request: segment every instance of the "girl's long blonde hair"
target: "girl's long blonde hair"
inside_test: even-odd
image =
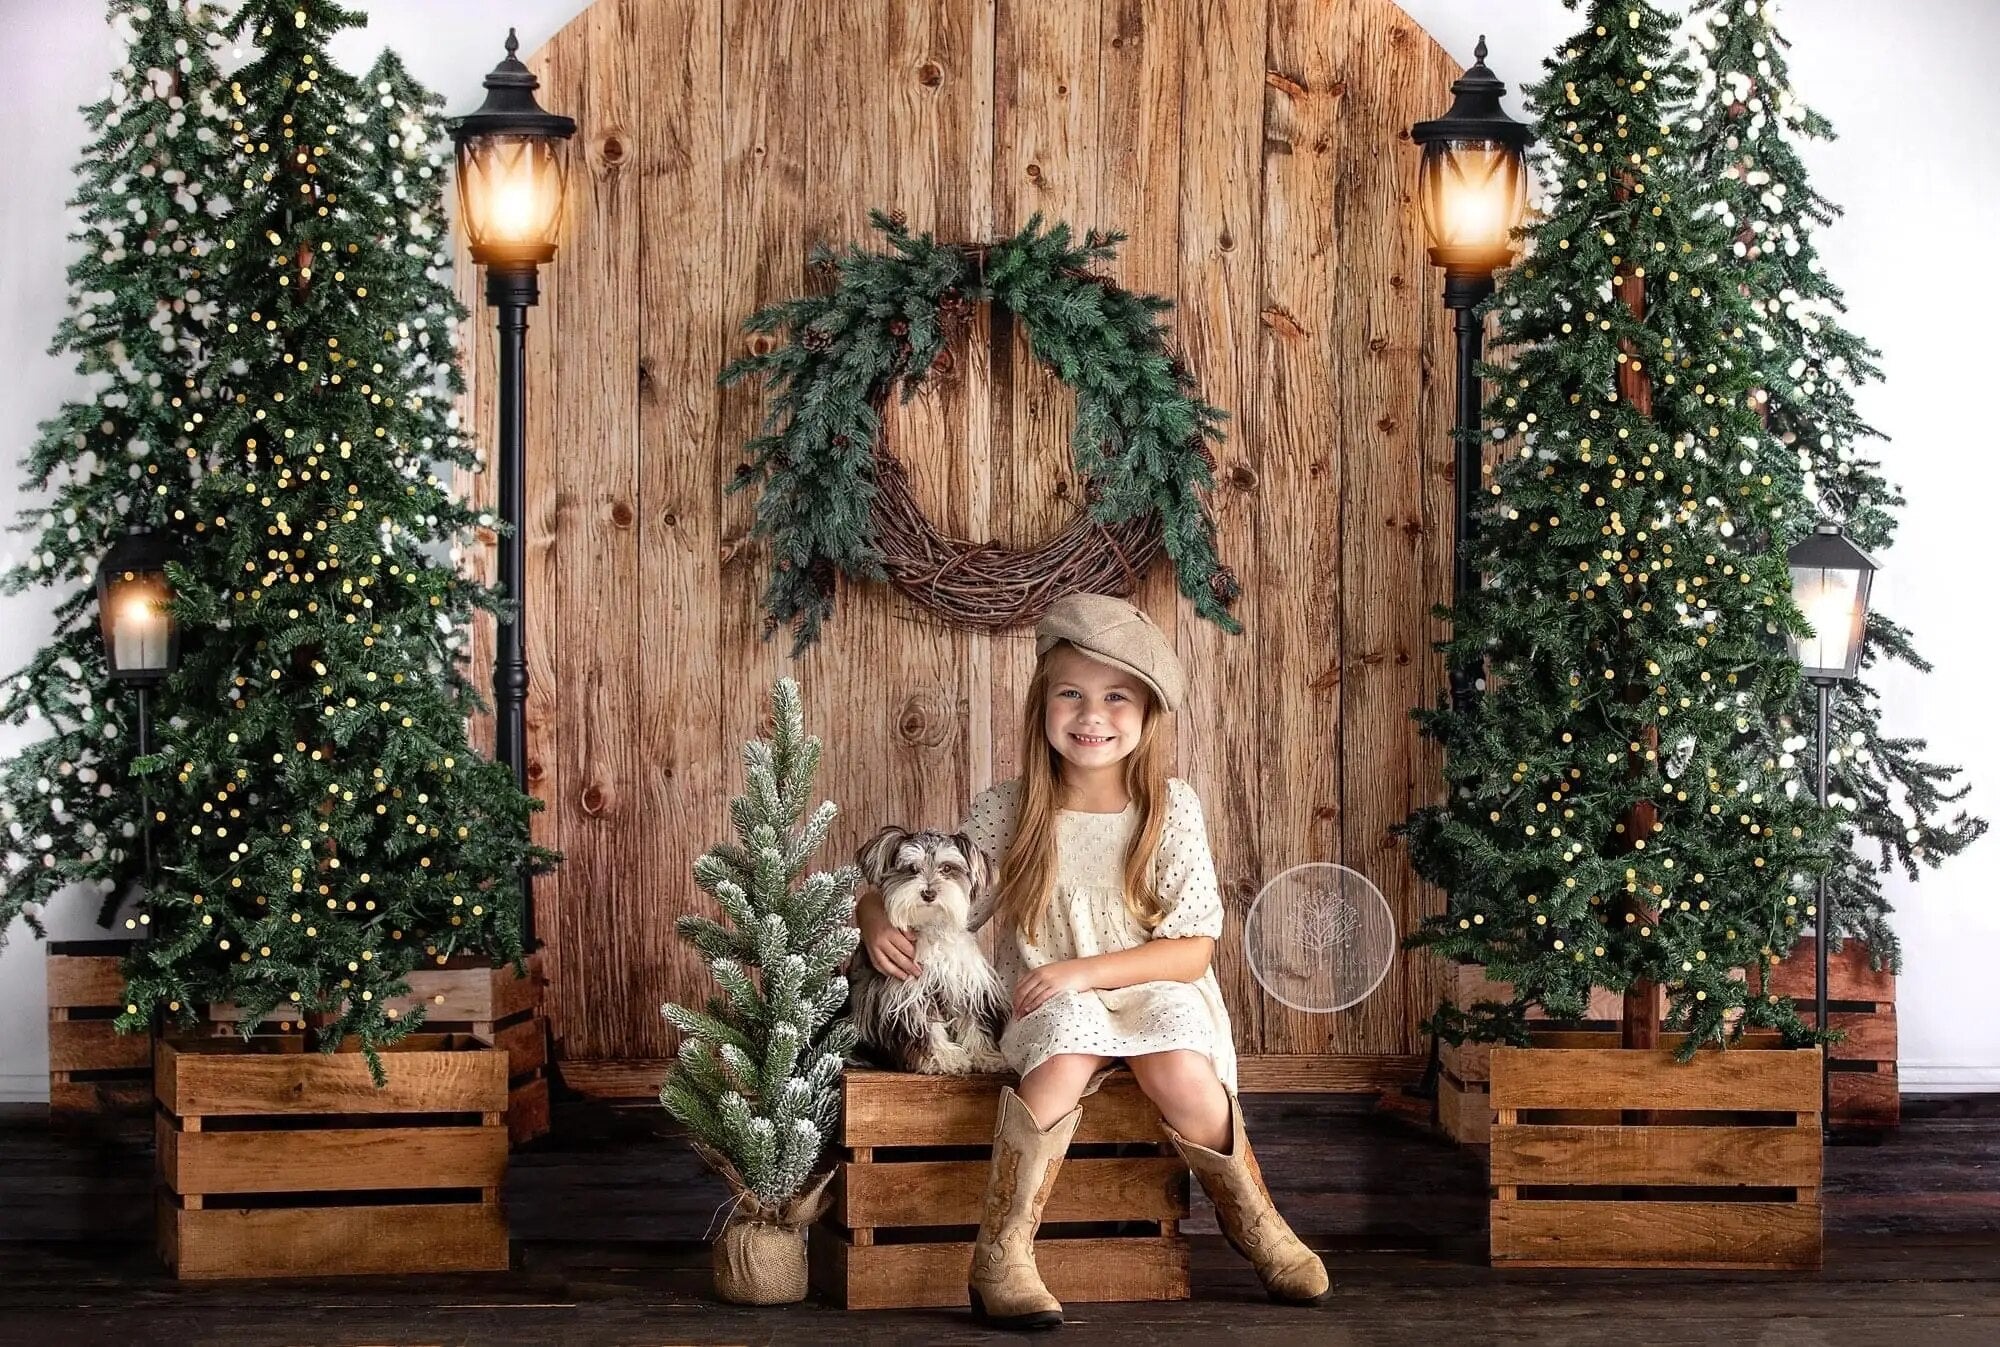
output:
[[[1025,694],[1021,727],[1018,808],[1014,834],[1001,865],[996,916],[1030,942],[1039,938],[1053,894],[1057,864],[1057,814],[1062,805],[1059,754],[1048,741],[1045,726],[1047,692],[1052,658],[1060,643],[1038,660]],[[1154,869],[1169,806],[1163,713],[1156,695],[1148,698],[1138,745],[1124,761],[1124,784],[1139,813],[1140,825],[1124,861],[1124,902],[1131,917],[1150,933],[1165,915],[1154,881]]]

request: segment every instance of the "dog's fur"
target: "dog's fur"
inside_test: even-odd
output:
[[[920,975],[907,981],[873,967],[864,945],[857,948],[849,973],[852,1013],[862,1045],[885,1066],[905,1071],[943,1075],[1006,1071],[996,1042],[1009,1008],[1009,997],[970,929],[971,914],[993,880],[987,857],[966,833],[912,832],[887,826],[857,852],[856,862],[866,881],[881,891],[889,920],[914,936]]]

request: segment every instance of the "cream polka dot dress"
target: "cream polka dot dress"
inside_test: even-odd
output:
[[[997,932],[997,970],[1009,991],[1026,971],[1049,963],[1137,947],[1150,938],[1222,937],[1223,911],[1199,799],[1191,786],[1176,777],[1168,782],[1168,812],[1156,861],[1155,884],[1167,914],[1151,936],[1127,911],[1123,896],[1123,862],[1140,823],[1136,802],[1117,814],[1059,811],[1057,885],[1039,944],[1009,929]],[[1151,981],[1119,989],[1058,994],[1026,1017],[1009,1021],[998,1046],[1014,1070],[1024,1076],[1053,1055],[1086,1053],[1118,1058],[1185,1048],[1209,1056],[1221,1081],[1233,1092],[1236,1087],[1236,1060],[1228,1015],[1212,967],[1195,982]],[[985,850],[997,873],[1014,833],[1020,783],[1013,779],[979,794],[962,828]],[[975,927],[988,920],[998,884],[974,915]]]

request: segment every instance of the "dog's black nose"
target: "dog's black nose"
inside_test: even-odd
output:
[[[925,889],[921,894],[923,901],[930,903],[935,901],[936,894],[934,890]]]

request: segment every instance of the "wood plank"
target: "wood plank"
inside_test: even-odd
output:
[[[51,1117],[75,1122],[85,1115],[141,1115],[151,1113],[153,1104],[152,1080],[143,1076],[133,1079],[99,1079],[76,1081],[60,1076],[51,1078],[49,1104]]]
[[[893,1308],[966,1306],[971,1243],[941,1243],[852,1245],[818,1225],[811,1231],[810,1254],[814,1288],[837,1305],[850,1310]],[[1051,1294],[1066,1304],[1175,1300],[1188,1298],[1188,1254],[1185,1240],[1174,1238],[1040,1239],[1035,1248],[1037,1268]]]
[[[716,460],[689,447],[714,444],[718,405],[712,389],[735,318],[724,312],[722,250],[713,211],[722,194],[722,12],[719,6],[675,0],[642,6],[635,15],[641,103],[639,326],[638,656],[643,710],[627,734],[638,742],[633,816],[620,844],[619,868],[647,881],[630,889],[646,910],[625,909],[622,919],[645,930],[626,955],[647,988],[645,1034],[619,1034],[626,1050],[650,1054],[671,1049],[673,1037],[657,1010],[660,986],[692,990],[709,984],[706,960],[674,932],[679,916],[717,914],[717,907],[692,879],[695,859],[724,837],[722,802],[730,792],[734,751],[724,751],[721,716],[725,672],[718,647],[721,507]]]
[[[1897,1074],[1892,1070],[1877,1072],[1833,1071],[1829,1079],[1831,1121],[1837,1127],[1883,1128],[1896,1126],[1900,1116],[1900,1098]]]
[[[200,1042],[158,1042],[155,1051],[155,1090],[161,1105],[178,1116],[338,1113],[504,1112],[507,1084],[505,1054],[490,1048],[443,1051],[384,1049],[387,1084],[375,1087],[361,1053],[310,1054],[243,1050],[238,1039]]]
[[[548,1134],[552,1127],[550,1086],[546,1076],[539,1076],[510,1088],[506,1119],[510,1145],[520,1146]]]
[[[1467,1008],[1484,1000],[1510,1004],[1514,993],[1512,984],[1487,978],[1484,967],[1476,965],[1453,965],[1448,988],[1454,1005]],[[1605,987],[1592,988],[1584,1019],[1594,1021],[1619,1021],[1623,1012],[1623,995]],[[1541,1020],[1549,1018],[1547,1010],[1533,1004],[1527,1011],[1528,1020]]]
[[[1494,1263],[1515,1266],[1576,1267],[1817,1269],[1821,1264],[1822,1208],[1815,1203],[1516,1201],[1491,1203],[1491,1250]]]
[[[1438,1120],[1441,1130],[1454,1141],[1462,1145],[1483,1146],[1489,1143],[1494,1117],[1489,1091],[1484,1085],[1464,1082],[1445,1072],[1438,1080]]]
[[[107,1070],[144,1071],[152,1061],[152,1035],[146,1032],[120,1034],[110,1019],[53,1021],[47,1025],[50,1072],[100,1071]]]
[[[1340,706],[1342,546],[1337,429],[1342,390],[1334,374],[1340,287],[1330,283],[1343,241],[1335,233],[1336,180],[1343,157],[1343,55],[1353,40],[1351,7],[1322,8],[1305,0],[1271,0],[1262,83],[1260,262],[1262,270],[1255,397],[1260,417],[1253,556],[1245,559],[1248,584],[1258,595],[1258,621],[1249,634],[1264,681],[1256,711],[1256,752],[1264,775],[1260,852],[1270,875],[1307,861],[1340,862],[1343,745]],[[1324,1016],[1295,1011],[1257,993],[1264,1053],[1301,1053],[1383,1046],[1396,1036],[1386,1023],[1396,1005],[1358,1007],[1358,1013]],[[1240,950],[1240,933],[1233,933],[1224,948]]]
[[[1175,319],[1180,352],[1205,399],[1228,413],[1224,443],[1212,445],[1215,485],[1207,498],[1222,563],[1248,579],[1233,611],[1246,633],[1233,636],[1189,611],[1176,626],[1176,647],[1189,679],[1189,706],[1203,730],[1177,736],[1177,769],[1199,794],[1225,907],[1242,915],[1262,885],[1278,871],[1263,843],[1263,772],[1267,766],[1258,721],[1267,718],[1257,643],[1263,595],[1256,583],[1257,520],[1266,498],[1261,487],[1263,410],[1258,403],[1261,268],[1263,251],[1259,150],[1266,34],[1264,6],[1221,0],[1185,0],[1182,24],[1184,33],[1178,229],[1181,274]],[[1241,1051],[1262,1051],[1264,1000],[1235,932],[1227,929],[1215,965]],[[1293,1051],[1324,1051],[1325,1039],[1310,1034],[1304,1043],[1286,1042]],[[1293,760],[1281,757],[1278,770],[1289,770]]]
[[[1425,1059],[1416,1055],[1334,1054],[1266,1054],[1242,1058],[1239,1064],[1239,1093],[1330,1092],[1373,1093],[1394,1085],[1414,1081],[1423,1075]]]
[[[507,1135],[501,1127],[374,1127],[286,1130],[176,1132],[160,1154],[159,1177],[172,1192],[183,1194],[289,1193],[437,1188],[489,1188],[504,1181],[507,1159]]]
[[[507,1056],[509,1081],[517,1081],[532,1073],[539,1073],[547,1063],[547,1021],[539,1016],[532,1016],[499,1030],[494,1036],[493,1046]]]
[[[1894,1066],[1898,1056],[1898,1029],[1895,1011],[1892,1006],[1882,1011],[1829,1011],[1828,1019],[1833,1029],[1847,1036],[1830,1047],[1830,1057],[1836,1062],[1881,1062]],[[1809,1025],[1817,1025],[1817,1016],[1810,1008],[1801,1008],[1801,1018]]]
[[[85,956],[50,953],[46,958],[47,1005],[51,1010],[62,1008],[120,1006],[124,1004],[124,979],[121,971],[122,955],[93,955]]]
[[[181,1210],[163,1195],[159,1203],[160,1242],[177,1277],[184,1279],[342,1275],[393,1275],[419,1268],[427,1272],[505,1271],[509,1263],[507,1228],[498,1205],[483,1203],[357,1207],[316,1207],[307,1212],[285,1208]]]
[[[1715,1126],[1583,1127],[1520,1125],[1491,1130],[1491,1183],[1524,1186],[1576,1186],[1609,1185],[1702,1187],[1817,1187],[1821,1180],[1821,1139],[1816,1126]]]
[[[458,498],[480,513],[497,513],[497,465],[492,460],[498,445],[497,335],[493,312],[484,306],[484,272],[472,259],[463,229],[450,230],[454,293],[467,314],[454,333],[463,387],[455,403],[461,427],[480,462],[474,469],[453,469],[452,488]],[[481,612],[472,617],[460,669],[488,710],[474,711],[468,718],[468,740],[475,751],[490,760],[494,755],[493,674],[496,635],[494,618]],[[480,586],[497,583],[497,531],[484,525],[475,527],[461,543],[455,559],[457,571]]]
[[[831,1218],[847,1228],[979,1225],[983,1198],[992,1165],[987,1159],[839,1164],[834,1182]],[[1139,1220],[1158,1221],[1184,1218],[1189,1212],[1189,1171],[1178,1156],[1118,1158],[1070,1158],[1061,1168],[1043,1216],[1044,1223]]]
[[[1886,970],[1870,969],[1870,952],[1862,941],[1848,940],[1839,952],[1830,954],[1828,962],[1828,996],[1830,1001],[1894,1002],[1896,975]],[[1768,987],[1771,992],[1810,1003],[1815,995],[1816,967],[1816,943],[1813,937],[1800,938],[1789,957],[1768,971]]]
[[[846,1146],[977,1145],[992,1141],[1001,1088],[1013,1082],[1009,1076],[927,1076],[850,1069],[842,1082],[842,1119],[835,1141]],[[1083,1117],[1073,1140],[1080,1143],[1106,1141],[1156,1142],[1163,1139],[1156,1111],[1127,1072],[1110,1076],[1096,1093],[1086,1098]]]
[[[1492,1090],[1496,1108],[1615,1108],[1773,1110],[1817,1112],[1820,1100],[1818,1049],[1762,1051],[1702,1051],[1688,1065],[1674,1062],[1671,1050],[1502,1048],[1492,1053]]]

